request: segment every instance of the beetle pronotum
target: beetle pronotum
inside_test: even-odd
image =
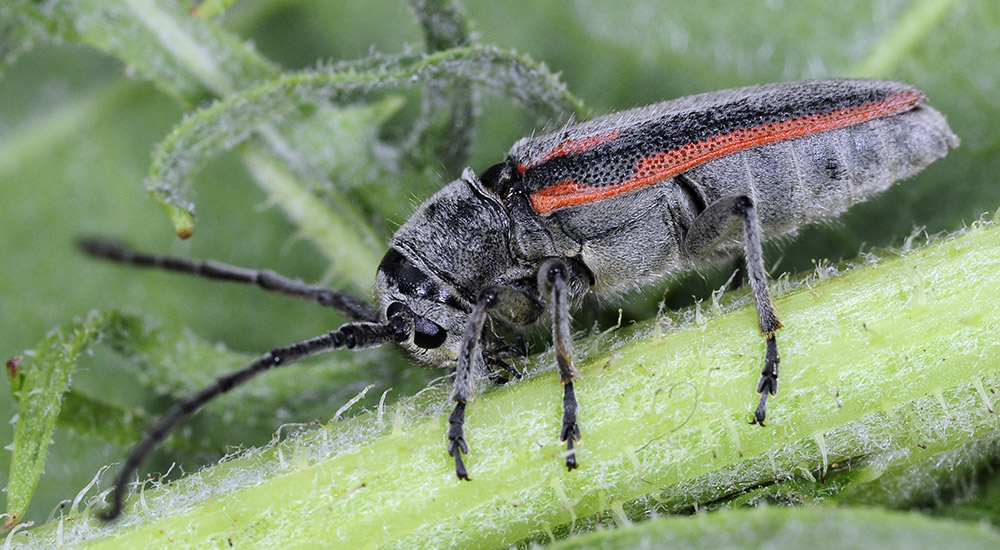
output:
[[[565,467],[578,467],[574,443],[579,440],[569,313],[590,292],[605,294],[645,285],[698,264],[706,255],[742,246],[765,349],[754,422],[764,423],[768,396],[776,393],[780,358],[775,333],[781,327],[771,303],[761,249],[763,238],[790,233],[807,223],[830,217],[916,173],[959,144],[942,115],[924,104],[924,93],[900,82],[867,80],[824,80],[749,87],[695,95],[605,116],[516,142],[505,159],[477,176],[471,169],[430,197],[395,234],[375,276],[376,307],[347,293],[308,285],[270,272],[250,270],[213,262],[144,254],[104,240],[86,240],[80,246],[92,255],[124,263],[190,273],[209,278],[247,283],[332,307],[354,320],[331,332],[269,351],[242,369],[227,374],[170,409],[133,449],[118,476],[107,518],[118,516],[129,481],[148,453],[183,419],[212,399],[264,371],[319,353],[341,348],[362,349],[395,342],[423,365],[456,368],[447,448],[459,479],[470,479],[462,458],[470,450],[464,436],[465,408],[473,396],[473,378],[486,368],[506,368],[498,353],[503,344],[483,328],[488,321],[518,329],[551,315],[557,370],[563,386],[563,416],[558,436],[566,444]]]

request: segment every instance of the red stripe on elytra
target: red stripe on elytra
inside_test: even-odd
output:
[[[519,163],[517,167],[518,172],[522,174],[528,169],[543,162],[562,156],[569,154],[583,152],[614,139],[620,135],[621,130],[614,130],[604,134],[599,134],[563,141],[555,147],[535,158],[523,163]]]
[[[676,149],[644,157],[639,160],[631,177],[623,182],[600,186],[591,186],[580,184],[571,178],[530,194],[530,201],[536,212],[544,215],[563,207],[577,205],[612,196],[649,185],[681,173],[707,161],[748,148],[844,127],[904,111],[920,102],[924,97],[921,93],[909,91],[899,91],[883,100],[835,110],[824,114],[816,114],[737,130],[700,141],[687,144]]]

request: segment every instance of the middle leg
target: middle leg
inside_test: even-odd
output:
[[[565,465],[569,471],[578,467],[575,445],[582,437],[577,421],[578,404],[573,383],[580,375],[572,360],[572,340],[570,328],[570,305],[571,293],[568,283],[571,276],[571,267],[564,259],[554,258],[543,263],[538,275],[539,286],[549,298],[553,324],[553,338],[557,368],[563,388],[563,416],[559,437],[560,441],[566,443]]]

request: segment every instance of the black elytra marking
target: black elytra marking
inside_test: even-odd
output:
[[[846,86],[836,89],[813,90],[810,83],[797,83],[797,89],[764,90],[751,97],[744,97],[722,102],[709,108],[701,106],[664,114],[653,120],[645,121],[621,129],[617,137],[584,150],[557,156],[530,166],[524,172],[525,189],[530,193],[570,179],[582,185],[593,186],[613,185],[629,179],[639,161],[652,154],[675,150],[683,146],[749,127],[759,126],[885,100],[899,89],[874,88],[859,90]],[[519,163],[532,160],[518,158]]]

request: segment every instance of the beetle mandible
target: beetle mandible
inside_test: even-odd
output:
[[[791,233],[806,223],[826,219],[916,173],[959,144],[942,115],[924,104],[924,93],[900,82],[869,80],[820,80],[747,87],[695,95],[604,116],[516,142],[504,160],[477,175],[470,169],[425,201],[395,234],[376,274],[377,308],[350,294],[305,284],[268,271],[256,271],[219,263],[139,253],[107,240],[81,241],[87,253],[115,261],[252,284],[335,308],[354,320],[329,333],[271,350],[246,367],[223,376],[170,409],[133,449],[119,473],[107,518],[119,515],[128,482],[148,453],[181,421],[212,399],[263,372],[315,354],[341,348],[363,349],[395,342],[422,365],[455,368],[447,449],[460,479],[470,479],[462,457],[470,451],[464,435],[465,408],[473,396],[473,378],[486,368],[506,368],[499,355],[503,345],[484,328],[488,321],[517,329],[551,316],[557,370],[563,386],[563,414],[558,437],[566,443],[565,466],[571,470],[578,466],[574,443],[579,440],[569,313],[590,292],[607,295],[646,285],[695,266],[707,255],[742,248],[761,332],[766,342],[754,422],[764,424],[768,396],[776,393],[780,359],[775,334],[781,325],[772,305],[761,249],[764,238]]]

